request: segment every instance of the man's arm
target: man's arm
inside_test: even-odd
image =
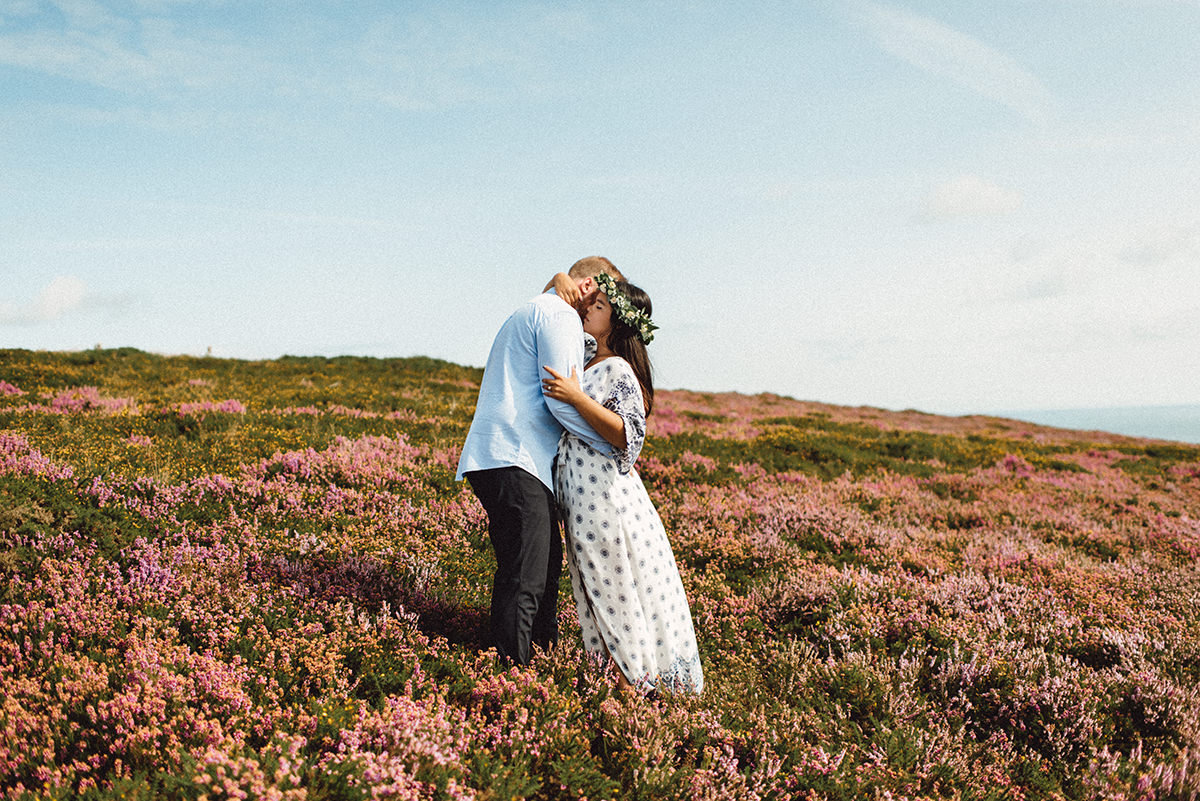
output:
[[[567,314],[574,315],[574,311],[569,309],[562,315],[546,314],[537,328],[536,341],[539,370],[544,366],[549,366],[564,375],[569,375],[573,367],[579,374],[583,372],[583,347],[582,338],[578,328]],[[612,452],[610,444],[592,428],[574,406],[561,400],[543,396],[548,409],[564,429],[578,436],[598,451],[607,454]]]

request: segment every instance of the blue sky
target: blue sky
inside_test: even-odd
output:
[[[0,0],[0,346],[62,350],[129,345],[151,351],[256,358],[293,354],[427,355],[482,366],[493,334],[512,309],[581,255],[606,254],[653,297],[660,331],[651,349],[661,386],[780,394],[835,403],[944,412],[1197,403],[1200,368],[1200,3],[1124,0],[952,2],[546,3],[277,3],[159,0],[124,2]]]

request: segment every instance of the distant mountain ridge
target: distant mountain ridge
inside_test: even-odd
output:
[[[1184,405],[1066,409],[1030,410],[996,412],[998,416],[1050,426],[1085,431],[1096,430],[1132,436],[1153,438],[1200,444],[1200,403]]]

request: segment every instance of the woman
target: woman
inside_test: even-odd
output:
[[[596,278],[601,291],[587,309],[583,331],[595,340],[595,352],[589,352],[582,382],[573,370],[569,379],[546,367],[551,377],[544,380],[544,394],[571,404],[613,448],[613,456],[599,453],[574,435],[563,433],[555,465],[556,493],[565,524],[567,558],[586,650],[609,655],[619,668],[618,681],[623,688],[635,686],[642,690],[670,689],[700,693],[703,677],[689,607],[664,527],[633,465],[644,443],[646,417],[653,404],[652,375],[645,345],[653,339],[650,301],[642,289],[602,274]]]

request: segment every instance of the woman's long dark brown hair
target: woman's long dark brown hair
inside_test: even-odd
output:
[[[608,337],[608,345],[611,350],[630,364],[641,387],[646,413],[648,416],[653,406],[654,390],[652,368],[646,347],[639,337],[637,329],[621,321],[614,308],[611,320],[612,327]],[[641,288],[624,281],[615,281],[617,289],[625,293],[634,307],[644,312],[648,317],[652,315],[652,305],[649,297]]]

